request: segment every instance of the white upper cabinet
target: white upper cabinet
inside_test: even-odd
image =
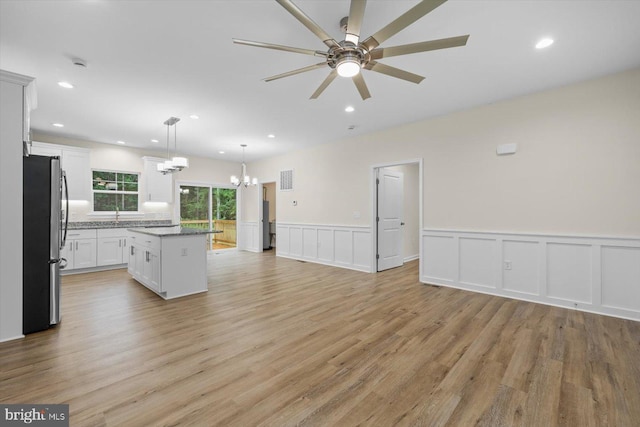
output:
[[[91,200],[91,184],[90,151],[82,149],[64,149],[62,155],[62,166],[66,173],[70,200]]]
[[[30,154],[44,156],[56,156],[62,158],[62,150],[61,146],[44,143],[37,142],[33,142],[32,145]]]
[[[172,195],[172,178],[171,174],[164,175],[157,170],[157,164],[164,162],[164,159],[144,156],[143,158],[144,164],[144,170],[145,190],[143,200],[147,202],[162,202],[171,203],[173,198]]]
[[[91,200],[91,180],[90,157],[90,150],[82,148],[43,143],[34,141],[32,144],[31,154],[47,156],[59,156],[61,159],[61,164],[66,173],[70,200]]]

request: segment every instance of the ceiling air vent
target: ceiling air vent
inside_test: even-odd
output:
[[[288,191],[293,190],[293,170],[283,170],[285,171],[280,171],[280,191]]]

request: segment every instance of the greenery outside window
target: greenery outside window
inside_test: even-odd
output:
[[[93,170],[92,175],[93,203],[93,208],[94,212],[99,212],[128,211],[133,212],[138,211],[138,199],[139,177],[139,173],[130,173],[111,171],[97,170]]]

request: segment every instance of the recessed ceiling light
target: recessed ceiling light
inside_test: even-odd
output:
[[[118,139],[117,143],[123,145],[127,144],[126,143],[126,142],[119,140]]]
[[[189,116],[190,118],[196,120],[194,119],[199,119],[199,116],[195,115],[191,115]]]
[[[353,106],[348,106],[345,108],[345,112],[353,112],[355,110]]]
[[[225,152],[223,151],[219,151],[219,154],[225,154]]]
[[[267,137],[270,138],[275,138],[275,135],[273,134],[268,134]]]
[[[58,81],[58,85],[64,88],[70,89],[74,87],[73,85],[69,83],[64,81],[60,81],[59,83]]]
[[[545,38],[541,39],[535,46],[537,49],[542,49],[547,47],[553,44],[554,42],[554,40],[550,38]]]
[[[160,142],[156,139],[151,139],[151,142],[156,143]]]
[[[60,123],[54,123],[52,124],[54,127],[58,127],[60,128],[64,127],[64,125]]]

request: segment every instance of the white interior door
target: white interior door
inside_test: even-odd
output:
[[[378,169],[377,193],[378,195],[377,236],[378,243],[377,260],[377,271],[381,271],[403,265],[403,231],[404,181],[403,173],[383,168]]]

